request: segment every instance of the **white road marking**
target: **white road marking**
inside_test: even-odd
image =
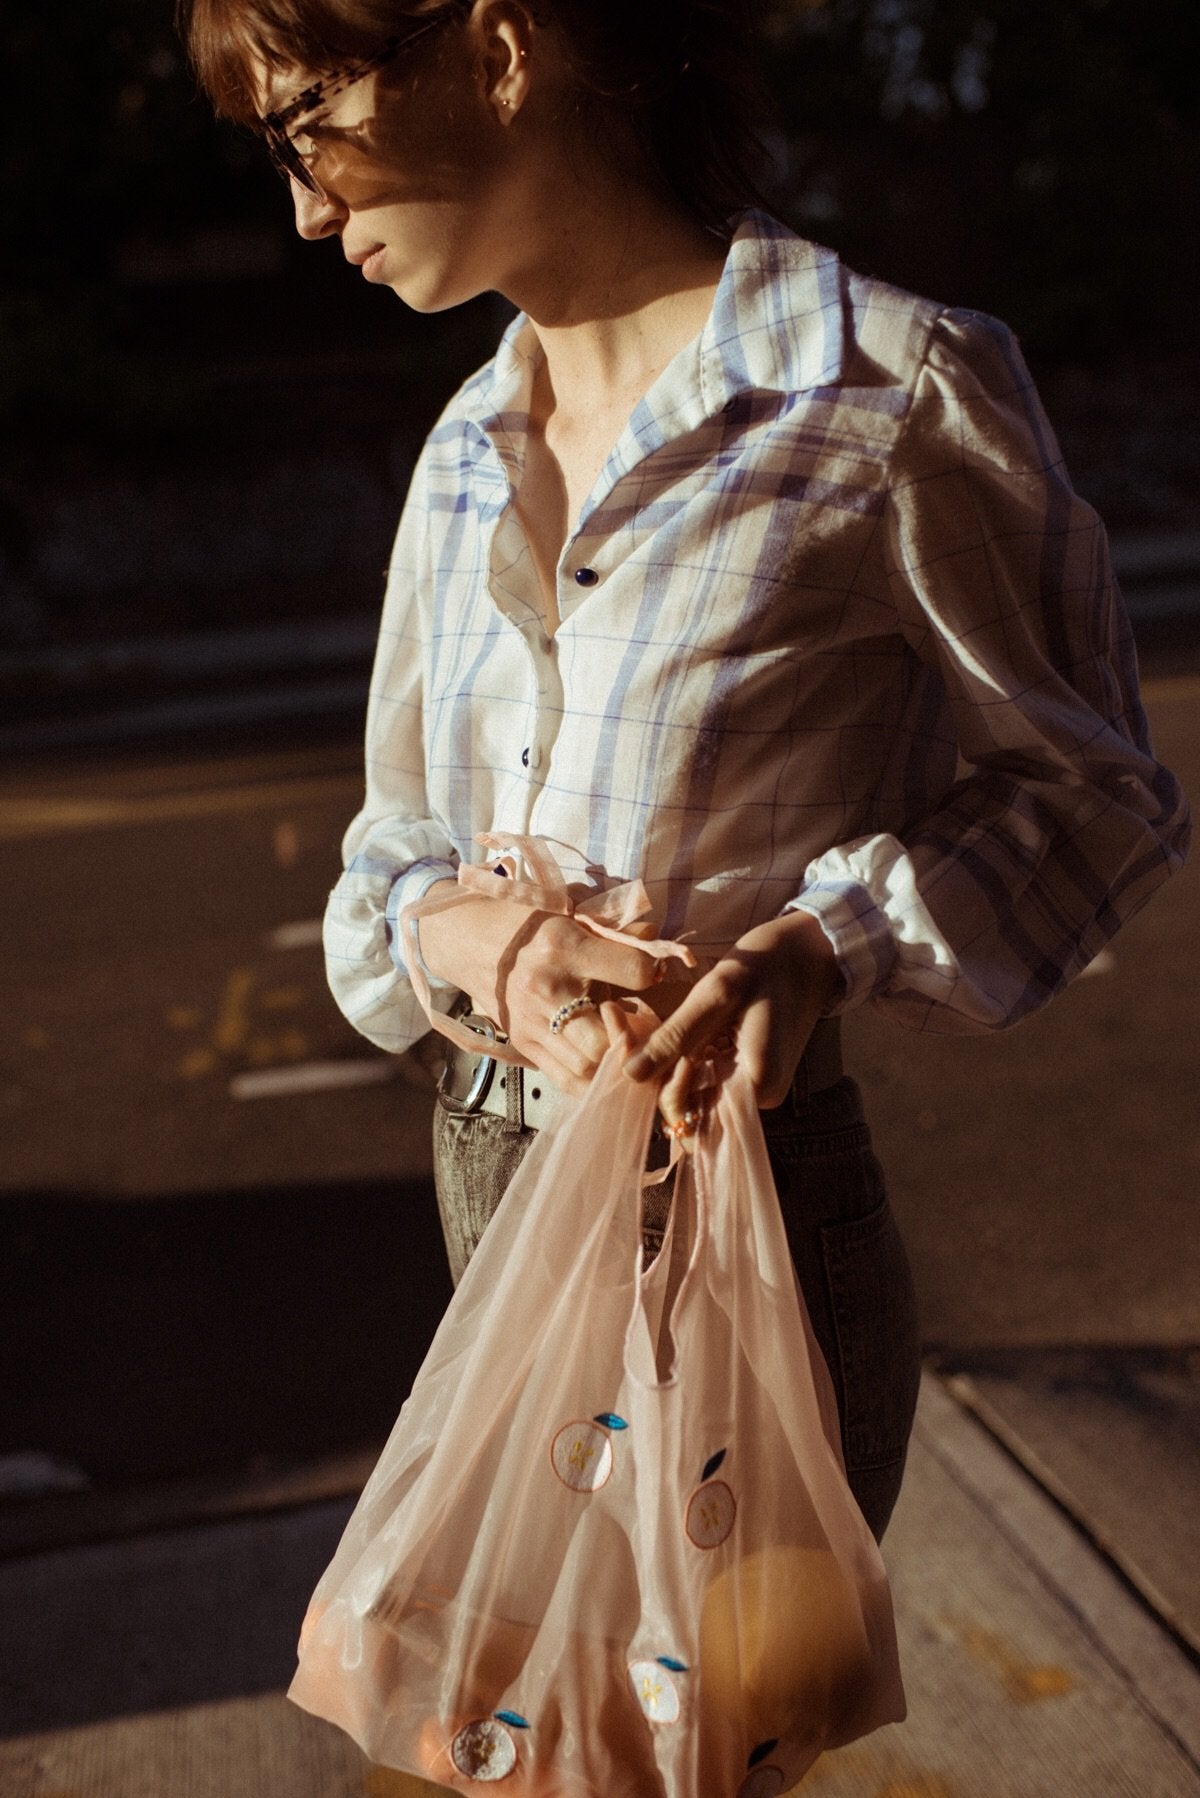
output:
[[[382,1084],[396,1077],[396,1068],[392,1057],[366,1060],[320,1062],[240,1073],[230,1080],[229,1095],[238,1100],[304,1094],[316,1091]]]
[[[60,1456],[37,1450],[24,1450],[0,1457],[0,1495],[23,1497],[45,1493],[87,1490],[92,1482],[82,1468]]]
[[[322,941],[322,920],[316,919],[283,924],[266,933],[264,940],[267,947],[276,950],[288,950],[320,945]]]

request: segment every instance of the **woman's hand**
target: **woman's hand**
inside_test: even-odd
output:
[[[691,990],[688,995],[625,1066],[633,1080],[661,1079],[660,1108],[668,1126],[678,1127],[704,1103],[697,1084],[698,1064],[732,1038],[737,1065],[749,1072],[762,1110],[783,1104],[814,1026],[833,1000],[839,980],[833,947],[814,915],[794,910],[749,931]],[[685,1144],[690,1129],[678,1131]]]
[[[660,979],[657,960],[635,947],[600,937],[570,917],[533,910],[481,894],[421,917],[419,924],[420,951],[429,970],[469,994],[474,1008],[499,1026],[520,1055],[561,1090],[582,1097],[610,1042],[597,1010],[579,1010],[553,1035],[549,1025],[558,1008],[579,997],[590,983],[597,1002],[615,992],[641,992]],[[456,883],[443,882],[430,891],[452,890]]]

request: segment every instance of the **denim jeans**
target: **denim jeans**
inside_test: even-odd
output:
[[[881,1168],[872,1151],[857,1085],[848,1078],[812,1096],[799,1116],[789,1104],[761,1115],[787,1237],[816,1338],[827,1361],[837,1398],[849,1485],[876,1539],[881,1539],[899,1493],[919,1384],[920,1346],[915,1296],[908,1259],[887,1199]],[[455,1114],[438,1104],[434,1113],[434,1161],[440,1214],[453,1277],[456,1284],[535,1133],[505,1134],[504,1119],[488,1113]],[[651,1189],[643,1231],[647,1255],[657,1251],[669,1198],[662,1187]]]

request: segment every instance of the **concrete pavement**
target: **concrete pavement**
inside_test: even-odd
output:
[[[906,1485],[884,1545],[895,1598],[909,1719],[821,1759],[802,1786],[816,1798],[1192,1798],[1200,1793],[1200,1670],[1056,1505],[931,1372],[924,1379]],[[418,1798],[436,1788],[370,1764],[340,1732],[298,1711],[283,1698],[304,1601],[340,1533],[353,1500],[345,1499],[12,1561],[0,1570],[0,1650],[8,1737],[0,1743],[0,1790],[6,1798],[383,1798]]]

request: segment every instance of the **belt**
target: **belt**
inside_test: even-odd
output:
[[[484,1112],[504,1118],[513,1131],[542,1128],[567,1097],[537,1070],[520,1068],[495,1060],[482,1045],[498,1040],[495,1029],[489,1020],[467,1012],[458,1019],[480,1035],[481,1051],[476,1056],[454,1044],[448,1044],[446,1065],[438,1084],[438,1099],[445,1109],[464,1114]],[[782,1110],[803,1116],[811,1096],[837,1083],[843,1076],[839,1019],[818,1019]]]

